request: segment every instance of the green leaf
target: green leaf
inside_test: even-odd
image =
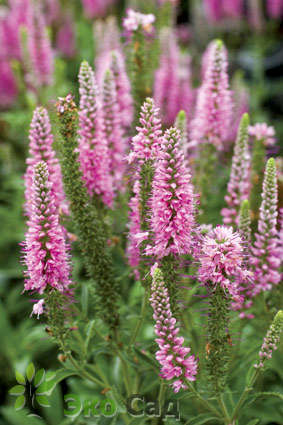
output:
[[[30,383],[31,382],[32,382],[35,372],[35,368],[33,364],[34,363],[30,363],[27,367],[26,371],[26,375]]]
[[[40,406],[45,407],[50,407],[49,401],[47,397],[44,395],[36,395],[36,400]]]
[[[41,369],[35,374],[34,383],[35,387],[37,387],[44,381],[45,375],[45,371],[43,368]]]
[[[20,410],[24,407],[25,403],[25,397],[24,395],[20,395],[16,400],[14,406],[16,410]]]
[[[38,419],[37,417],[29,416],[28,417],[29,412],[25,409],[24,409],[17,411],[12,407],[3,407],[1,410],[1,414],[3,415],[5,419],[5,423],[9,423],[9,425],[43,425],[43,423],[42,419]]]
[[[258,419],[253,419],[246,424],[248,425],[258,425],[260,422],[260,420]]]
[[[48,371],[45,376],[45,380],[48,381],[53,380],[55,378],[56,374],[56,372],[52,371]]]
[[[9,394],[12,395],[20,395],[24,394],[25,390],[25,387],[21,385],[17,385],[13,387],[9,390]]]
[[[65,369],[61,369],[55,374],[52,375],[55,376],[52,380],[47,380],[47,379],[37,388],[36,393],[36,394],[41,395],[46,395],[50,396],[52,393],[56,385],[63,380],[70,376],[76,375],[78,373],[77,372]]]
[[[201,414],[189,420],[184,424],[187,425],[200,425],[205,424],[212,421],[220,422],[220,421],[222,422],[219,417],[213,416],[210,415],[205,413],[206,414]]]
[[[19,384],[25,385],[25,379],[24,377],[20,372],[16,371],[15,373],[16,379]]]

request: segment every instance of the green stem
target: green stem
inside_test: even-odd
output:
[[[129,347],[130,347],[134,344],[142,326],[144,319],[147,303],[148,295],[148,291],[146,290],[145,289],[144,294],[141,309],[140,316],[137,322],[131,338],[130,340]]]
[[[252,389],[253,385],[255,382],[257,378],[259,371],[259,369],[255,369],[252,375],[248,384],[245,388],[238,402],[235,407],[231,417],[231,424],[236,419],[239,411],[246,399],[248,394]]]
[[[188,386],[191,391],[202,405],[207,409],[216,415],[221,417],[221,415],[219,411],[210,404],[207,400],[202,397],[199,393],[189,381],[186,381],[186,382]]]
[[[82,377],[83,377],[99,385],[103,388],[105,388],[105,383],[96,378],[90,374],[84,369],[83,370],[80,366],[70,353],[68,353],[68,358],[72,364]]]
[[[117,354],[121,362],[122,367],[122,371],[124,379],[126,390],[128,397],[131,393],[131,389],[130,380],[129,376],[127,363],[125,361],[122,355],[121,354],[119,349],[117,347]]]
[[[225,423],[229,425],[231,423],[229,418],[229,414],[227,410],[226,406],[222,397],[222,395],[219,395],[218,398],[218,402],[221,409],[222,410],[225,422]]]

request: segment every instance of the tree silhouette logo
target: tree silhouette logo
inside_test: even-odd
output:
[[[36,372],[33,362],[27,366],[25,374],[27,376],[25,377],[17,371],[15,372],[16,380],[18,384],[14,386],[9,390],[9,394],[17,397],[14,406],[17,411],[23,409],[25,405],[30,404],[34,409],[36,406],[36,402],[39,406],[46,407],[50,407],[48,397],[56,384],[54,380],[56,373],[52,372],[47,372],[47,374],[43,368]]]

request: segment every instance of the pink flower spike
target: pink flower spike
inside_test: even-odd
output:
[[[227,68],[227,51],[221,40],[215,40],[208,46],[204,61],[205,67],[203,81],[201,86],[198,91],[196,103],[195,115],[191,125],[191,139],[199,143],[209,143],[214,145],[217,150],[222,150],[229,135],[233,107],[232,106],[231,93],[229,86]]]
[[[110,158],[110,169],[113,179],[114,187],[121,190],[123,185],[123,178],[125,170],[125,162],[124,160],[126,145],[121,123],[121,117],[119,113],[119,108],[116,89],[112,71],[107,70],[104,77],[103,92],[103,113],[105,129],[105,134],[107,141]]]
[[[134,110],[133,105],[133,99],[132,99],[130,82],[126,72],[125,59],[121,52],[116,49],[112,54],[112,58],[111,62],[110,67],[113,73],[117,95],[117,100],[119,108],[119,113],[121,117],[121,122],[124,128],[126,129],[130,128],[133,120],[133,114]]]
[[[152,14],[141,14],[143,13],[136,12],[132,9],[128,9],[126,18],[124,18],[123,23],[123,27],[130,33],[137,30],[140,26],[145,32],[150,33],[152,30],[152,25],[155,21],[155,16]]]
[[[187,356],[191,350],[187,347],[183,347],[184,337],[178,337],[179,330],[176,326],[176,320],[172,315],[168,291],[165,286],[161,270],[155,264],[151,269],[152,281],[150,302],[154,312],[153,316],[155,321],[155,333],[157,336],[156,341],[160,349],[156,354],[156,358],[162,366],[160,375],[163,379],[171,381],[170,384],[176,393],[181,389],[187,389],[186,380],[190,381],[194,381],[197,373],[197,362],[194,355]]]
[[[79,121],[79,158],[84,180],[90,196],[96,195],[101,196],[103,203],[111,208],[114,196],[112,177],[110,170],[110,158],[103,120],[102,107],[99,98],[99,93],[95,78],[94,72],[85,60],[81,65],[79,75],[79,80],[80,86],[79,90],[80,96]]]
[[[26,272],[25,289],[35,291],[41,294],[45,291],[47,287],[54,288],[63,293],[71,292],[69,288],[71,281],[70,279],[69,248],[64,239],[64,232],[59,223],[59,217],[55,202],[54,194],[52,190],[52,184],[49,178],[49,174],[47,164],[43,162],[39,162],[33,167],[34,173],[31,195],[32,204],[31,213],[28,223],[28,230],[25,236],[24,249],[24,262],[27,268]],[[42,304],[35,308],[39,315],[41,310]]]
[[[140,127],[137,127],[138,134],[132,138],[132,150],[129,155],[128,159],[130,163],[136,159],[140,164],[150,159],[152,160],[156,158],[158,152],[160,147],[162,130],[161,132],[161,123],[160,119],[158,115],[159,109],[155,107],[153,99],[147,98],[141,108],[141,112],[139,121],[140,123]]]
[[[52,145],[53,145],[53,136],[51,130],[51,126],[47,110],[42,107],[37,107],[34,112],[30,127],[29,136],[29,158],[26,159],[27,167],[26,172],[24,177],[25,181],[25,200],[26,198],[25,209],[26,215],[30,217],[32,210],[32,193],[33,171],[34,166],[39,162],[42,161],[46,162],[49,172],[49,178],[52,185],[51,190],[57,210],[61,210],[64,214],[68,214],[68,205],[65,196],[62,180],[61,170],[59,162],[55,155]]]
[[[255,278],[256,283],[253,290],[253,296],[257,295],[259,292],[269,290],[275,285],[279,284],[282,276],[278,270],[279,263],[283,256],[283,250],[277,235],[277,230],[276,226],[277,222],[277,212],[278,192],[276,166],[273,158],[270,158],[267,163],[264,175],[262,198],[262,201],[259,212],[258,230],[255,236],[254,246],[251,248],[253,256],[251,262],[254,268]]]
[[[33,72],[35,79],[35,83],[36,87],[46,86],[52,84],[53,70],[53,54],[45,23],[43,14],[40,5],[34,3],[29,17],[28,30],[28,40],[29,52],[33,68]]]
[[[243,200],[248,198],[250,185],[249,180],[250,158],[248,142],[248,132],[249,118],[248,114],[244,114],[241,120],[238,131],[236,142],[234,148],[230,178],[227,189],[227,194],[224,198],[229,208],[223,208],[221,212],[224,224],[238,224],[240,206]]]
[[[213,290],[218,283],[227,292],[231,295],[234,302],[242,302],[242,295],[240,295],[241,283],[250,279],[251,275],[248,271],[243,268],[244,258],[243,254],[244,254],[241,237],[237,232],[233,233],[232,227],[218,226],[205,236],[204,235],[202,242],[202,247],[199,259],[200,260],[199,277],[200,281]]]
[[[152,210],[151,228],[154,236],[153,237],[154,242],[153,247],[148,246],[146,254],[153,255],[159,258],[172,254],[178,255],[192,253],[192,231],[195,223],[194,218],[194,199],[193,188],[191,182],[191,176],[185,165],[183,150],[180,144],[180,132],[173,127],[165,132],[156,165],[156,169],[153,181],[153,186],[151,202]]]

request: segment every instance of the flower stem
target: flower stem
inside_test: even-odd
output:
[[[259,369],[255,369],[251,377],[242,394],[235,407],[231,417],[231,424],[236,419],[239,411],[245,401],[248,394],[252,389],[253,385],[255,382],[259,373]]]
[[[142,304],[140,314],[140,316],[137,322],[131,338],[130,340],[129,347],[130,347],[134,344],[142,326],[144,319],[147,303],[148,296],[148,292],[145,288]]]

